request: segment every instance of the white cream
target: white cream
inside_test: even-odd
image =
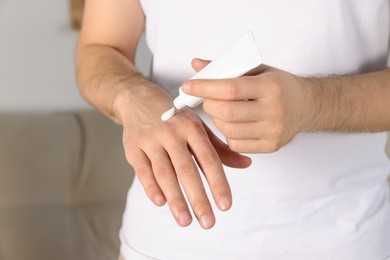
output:
[[[211,62],[190,79],[218,79],[239,77],[258,66],[262,63],[262,59],[252,32],[249,31],[240,39]],[[205,99],[189,95],[183,92],[181,86],[179,89],[179,96],[176,97],[173,102],[174,107],[168,111],[165,112],[161,117],[162,121],[166,121],[173,117],[175,113],[175,108],[179,110],[187,106],[193,108],[197,107]]]
[[[175,113],[175,107],[172,107],[172,108],[165,112],[161,115],[161,119],[164,121],[167,121],[173,117]]]

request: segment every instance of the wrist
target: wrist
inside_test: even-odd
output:
[[[338,80],[327,78],[305,78],[308,95],[310,96],[310,115],[311,119],[305,130],[306,132],[329,131],[340,130],[345,129],[343,125],[347,118],[354,116],[343,109],[341,109],[341,104],[346,102],[347,100],[342,101],[345,97],[341,87],[342,83]]]
[[[123,124],[123,122],[135,117],[146,117],[144,116],[160,118],[161,114],[172,106],[172,99],[164,89],[142,77],[138,78],[133,78],[126,82],[123,82],[123,86],[115,93],[112,105],[112,109],[115,118],[118,123]]]
[[[322,109],[323,105],[323,88],[321,79],[317,78],[301,78],[303,83],[302,84],[303,92],[305,93],[306,115],[306,121],[302,128],[302,132],[313,132],[320,131],[322,127],[320,123],[324,121],[320,119],[323,117],[323,113]]]

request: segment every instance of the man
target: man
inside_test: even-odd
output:
[[[390,216],[386,178],[389,173],[389,162],[384,153],[385,131],[390,130],[390,69],[386,68],[389,55],[390,21],[390,5],[387,0],[293,1],[220,1],[95,0],[86,2],[84,21],[77,52],[77,67],[80,90],[84,97],[101,111],[123,126],[123,139],[126,157],[138,175],[130,190],[121,233],[122,253],[126,259],[325,259],[359,260],[386,259],[390,256]],[[209,62],[194,57],[212,59],[247,30],[253,30],[266,64],[243,77],[235,79],[185,81]],[[203,110],[197,113],[187,108],[167,122],[160,121],[161,114],[172,106],[172,96],[177,96],[177,88],[184,82],[183,90],[189,94],[205,98]],[[134,64],[136,47],[144,26],[153,58],[151,79],[145,79],[137,70]],[[193,214],[201,225],[191,224]],[[149,204],[144,193],[156,206],[168,206],[159,208]],[[217,137],[226,138],[228,147]],[[239,173],[233,168],[247,168]],[[170,220],[168,207],[175,221]],[[238,153],[251,153],[249,157]]]

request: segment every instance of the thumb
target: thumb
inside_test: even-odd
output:
[[[203,124],[208,135],[209,139],[213,145],[223,164],[229,167],[236,168],[246,168],[250,166],[252,162],[250,158],[246,156],[240,154],[233,151],[223,142],[209,129],[207,125]]]
[[[200,59],[198,58],[194,58],[191,63],[192,66],[195,71],[198,72],[202,69],[208,64],[212,61]]]

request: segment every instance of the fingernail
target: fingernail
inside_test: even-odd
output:
[[[190,220],[191,222],[191,216],[186,212],[182,212],[180,213],[179,213],[177,218],[179,223],[182,225],[186,225],[189,224]]]
[[[218,204],[220,209],[224,211],[229,209],[231,206],[231,201],[226,197],[221,197],[220,199],[219,197]]]
[[[159,194],[157,194],[156,196],[155,194],[154,200],[155,204],[160,205],[161,205],[165,204],[165,200],[164,197]]]
[[[200,223],[203,228],[207,229],[211,228],[214,224],[214,218],[209,215],[202,215],[200,218]]]
[[[187,93],[190,93],[191,91],[191,87],[188,83],[184,83],[182,86],[182,90]]]

